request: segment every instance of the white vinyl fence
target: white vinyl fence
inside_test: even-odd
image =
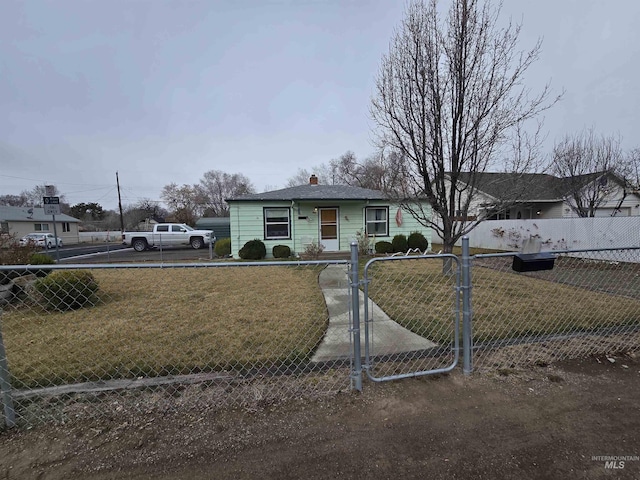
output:
[[[468,234],[471,247],[502,250],[507,251],[521,251],[525,242],[531,239],[540,242],[542,251],[609,248],[640,246],[640,216],[634,217],[573,218],[561,219],[501,220],[486,221],[480,224]]]
[[[79,239],[80,243],[112,242],[121,243],[122,239],[122,235],[120,231],[100,231],[98,232],[79,232]]]

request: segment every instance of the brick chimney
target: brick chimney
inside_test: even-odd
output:
[[[318,179],[316,175],[314,174],[312,174],[309,180],[309,184],[312,185],[318,185]]]

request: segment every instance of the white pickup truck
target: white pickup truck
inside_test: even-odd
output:
[[[216,239],[212,230],[196,230],[185,224],[162,223],[155,224],[152,232],[124,232],[122,235],[122,244],[133,247],[136,252],[142,252],[150,248],[189,245],[194,249],[199,249],[207,245],[215,243]]]

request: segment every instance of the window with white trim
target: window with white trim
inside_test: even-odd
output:
[[[365,220],[366,218],[366,232],[368,236],[389,236],[388,221],[389,223],[388,207],[366,207]]]
[[[290,208],[264,208],[264,235],[265,239],[286,239],[290,238]]]
[[[34,231],[49,231],[49,224],[47,223],[41,224],[43,223],[35,223],[34,226]]]
[[[65,232],[70,232],[70,223],[68,222],[63,222],[62,225],[62,231]]]

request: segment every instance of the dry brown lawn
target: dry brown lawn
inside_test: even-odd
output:
[[[603,293],[588,285],[576,286],[561,284],[545,279],[482,267],[474,267],[472,275],[473,332],[475,341],[511,338],[534,334],[549,334],[582,331],[618,325],[640,324],[640,301],[616,293]],[[454,314],[455,292],[455,277],[442,275],[442,259],[392,262],[380,262],[371,267],[373,279],[369,286],[370,296],[389,316],[406,327],[435,341],[442,342],[451,339]],[[625,277],[621,271],[621,280]]]
[[[317,282],[318,269],[273,266],[260,268],[239,267],[184,269],[113,269],[92,271],[100,286],[97,306],[63,313],[48,313],[33,305],[6,312],[1,318],[10,371],[16,385],[48,385],[66,382],[150,375],[186,373],[197,371],[251,368],[306,360],[324,334],[328,317],[326,307]]]
[[[115,269],[92,271],[100,286],[97,306],[64,313],[49,313],[28,305],[3,313],[2,329],[14,386],[44,386],[69,382],[208,371],[241,370],[305,363],[326,332],[327,310],[318,283],[318,267],[262,267]],[[640,324],[640,300],[624,296],[488,268],[473,267],[474,337],[476,341],[517,337],[525,335],[573,332],[609,326]],[[371,270],[370,295],[392,318],[408,328],[439,343],[451,340],[455,298],[455,278],[442,274],[442,259],[410,261],[377,262]]]

